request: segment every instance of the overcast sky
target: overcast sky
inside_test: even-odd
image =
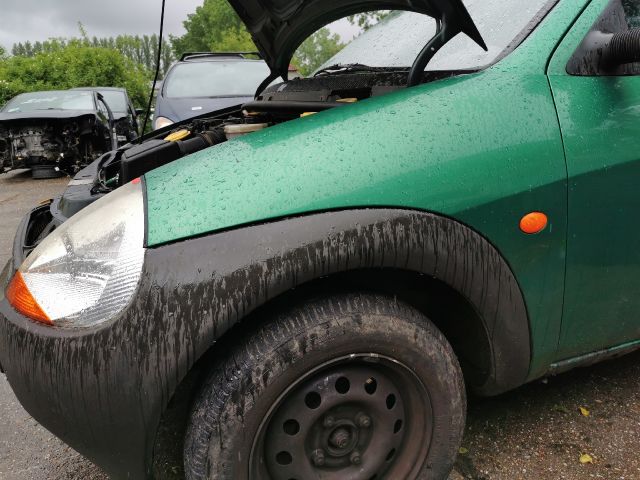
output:
[[[9,50],[17,42],[45,40],[51,37],[66,37],[78,35],[78,22],[82,23],[90,36],[106,37],[121,34],[150,34],[158,31],[161,5],[161,0],[0,0],[0,44]],[[166,8],[165,29],[167,34],[181,35],[184,31],[182,24],[188,14],[194,12],[197,6],[202,4],[203,0],[167,0]],[[343,36],[353,36],[354,29],[344,22],[334,29]]]
[[[2,6],[0,28],[0,44],[9,49],[16,42],[44,40],[51,37],[78,36],[78,21],[82,23],[90,36],[111,36],[121,34],[140,34],[158,32],[161,4],[161,0],[109,0],[105,1],[91,0],[0,0]],[[203,0],[167,0],[165,26],[167,33],[179,34],[183,33],[182,23],[186,18],[188,13],[192,13]]]

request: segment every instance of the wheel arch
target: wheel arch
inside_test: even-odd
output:
[[[471,352],[481,344],[479,359],[486,350],[488,365],[483,366],[472,389],[482,395],[492,395],[517,387],[525,381],[529,370],[531,349],[529,324],[524,299],[515,277],[505,260],[491,243],[477,232],[455,220],[426,212],[392,209],[357,209],[319,213],[256,225],[165,246],[149,251],[155,267],[156,282],[176,289],[176,297],[189,299],[190,305],[176,305],[183,318],[191,318],[192,322],[182,329],[181,340],[192,352],[177,367],[172,407],[165,409],[155,441],[155,452],[165,452],[164,444],[174,442],[169,424],[183,421],[180,416],[198,383],[198,369],[211,361],[219,347],[232,343],[233,336],[242,334],[243,326],[250,322],[259,322],[264,309],[277,307],[278,302],[301,301],[308,296],[337,289],[374,290],[395,295],[427,314],[443,331],[457,352]],[[442,305],[463,305],[461,313],[467,319],[452,331],[447,331],[451,316],[447,319],[433,307],[443,310]],[[184,257],[202,258],[195,279],[181,269],[190,263]],[[481,333],[485,338],[480,342],[454,345],[462,339],[476,339]],[[193,324],[194,314],[185,317],[187,307],[192,312],[207,312]],[[156,469],[159,461],[169,464],[164,453],[154,459]]]

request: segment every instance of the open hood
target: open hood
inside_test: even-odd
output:
[[[461,0],[273,0],[228,0],[246,25],[263,57],[271,69],[274,76],[282,76],[286,78],[290,61],[300,44],[315,31],[332,22],[350,15],[375,10],[406,10],[424,14],[440,20],[447,25],[450,32],[463,33],[467,35],[482,47],[486,48],[484,41]],[[431,39],[425,38],[425,44]]]

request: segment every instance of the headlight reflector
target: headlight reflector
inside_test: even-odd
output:
[[[94,326],[112,318],[126,306],[136,289],[142,269],[144,257],[144,207],[141,181],[127,184],[82,210],[54,231],[29,255],[12,280],[7,291],[7,299],[18,312],[35,320],[52,325],[73,328]]]

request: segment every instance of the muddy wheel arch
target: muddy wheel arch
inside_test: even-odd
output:
[[[189,327],[182,330],[183,340],[192,347],[195,361],[223,334],[257,308],[291,289],[326,276],[364,269],[394,269],[419,273],[441,281],[465,297],[481,319],[491,344],[492,354],[491,371],[483,385],[475,385],[474,391],[487,396],[500,393],[525,383],[530,364],[530,329],[524,299],[513,273],[499,252],[482,236],[464,225],[451,219],[425,212],[390,209],[361,209],[319,213],[295,218],[290,218],[228,231],[150,250],[149,255],[160,268],[153,274],[159,285],[174,285],[174,299],[156,299],[160,302],[169,302],[165,307],[189,320]],[[194,273],[190,265],[199,265]]]

